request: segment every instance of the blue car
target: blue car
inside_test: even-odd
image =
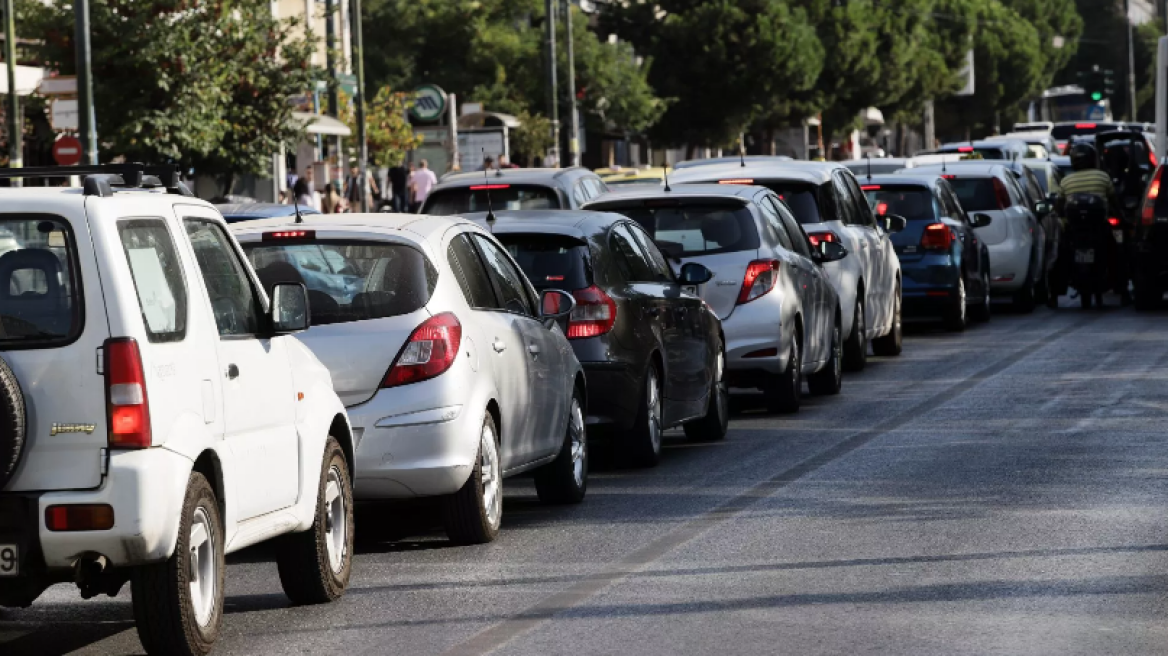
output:
[[[970,321],[987,321],[990,316],[990,263],[988,250],[973,230],[990,224],[992,217],[978,213],[968,216],[944,175],[918,174],[906,170],[896,174],[858,177],[863,191],[878,216],[899,216],[906,219],[907,228],[890,236],[901,264],[903,280],[903,312],[906,317],[941,320],[949,331],[963,331]]]

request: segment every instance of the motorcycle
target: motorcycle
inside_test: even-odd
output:
[[[1081,305],[1085,309],[1091,308],[1093,299],[1098,306],[1103,307],[1103,294],[1113,287],[1113,280],[1116,276],[1119,245],[1123,243],[1124,233],[1121,218],[1109,217],[1107,200],[1094,194],[1075,194],[1068,197],[1065,210],[1067,225],[1065,237],[1069,243],[1068,250],[1072,257],[1069,263],[1069,284],[1079,292]]]

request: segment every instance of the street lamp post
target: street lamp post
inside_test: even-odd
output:
[[[550,153],[554,155],[558,167],[559,164],[559,153],[560,139],[557,90],[557,72],[555,31],[556,27],[556,0],[546,0],[546,12],[549,79],[549,113],[551,121],[551,131],[552,145]]]
[[[363,53],[362,19],[361,12],[361,0],[352,0],[351,13],[351,27],[353,42],[352,54],[356,75],[356,91],[354,95],[355,112],[358,134],[358,150],[359,179],[354,183],[359,185],[362,212],[369,212],[369,197],[371,190],[368,185],[367,162],[368,153],[367,147]]]
[[[91,46],[89,0],[74,0],[75,18],[75,49],[77,77],[79,133],[84,153],[83,161],[89,165],[98,165],[98,151],[91,69]]]
[[[9,168],[23,168],[22,154],[21,123],[20,119],[19,100],[17,94],[15,68],[16,62],[14,0],[4,0],[5,28],[5,52],[7,73],[8,95],[7,110],[8,116]],[[11,186],[21,186],[20,178],[10,180]]]
[[[570,111],[569,134],[570,165],[575,166],[580,165],[580,157],[579,126],[574,65],[574,42],[572,22],[571,0],[564,0],[564,5],[566,32],[566,51],[568,62],[568,78],[567,87]]]

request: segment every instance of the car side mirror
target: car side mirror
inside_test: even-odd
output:
[[[288,334],[308,330],[310,323],[310,311],[306,288],[302,283],[276,283],[273,288],[269,312],[272,329],[275,334]]]
[[[992,217],[983,213],[977,213],[972,216],[970,223],[973,228],[983,228],[989,226],[992,222]]]
[[[896,233],[904,230],[907,226],[907,219],[898,215],[883,215],[879,217],[883,223],[885,230],[891,233]]]
[[[1042,216],[1049,214],[1052,210],[1051,204],[1046,201],[1039,201],[1035,203],[1034,210],[1037,215]]]
[[[545,323],[552,322],[558,324],[565,335],[568,331],[570,316],[576,305],[575,298],[568,293],[560,290],[551,289],[540,292],[540,314]]]
[[[818,245],[812,248],[812,253],[813,259],[818,263],[822,264],[841,260],[848,255],[848,250],[841,243],[834,241],[820,241]]]
[[[681,268],[679,278],[679,283],[685,285],[701,285],[706,283],[713,278],[713,272],[703,265],[695,262],[685,263]]]

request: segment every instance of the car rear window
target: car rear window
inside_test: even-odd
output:
[[[492,207],[495,211],[504,210],[527,210],[560,209],[560,203],[555,190],[546,186],[534,185],[516,185],[491,182],[467,187],[451,188],[434,191],[427,199],[422,214],[445,216],[487,211]]]
[[[307,287],[312,326],[398,316],[416,311],[429,301],[437,281],[438,271],[419,250],[404,244],[367,241],[300,241],[280,243],[266,242],[244,244],[245,250],[269,296],[276,282],[303,283]]]
[[[991,177],[963,177],[961,178],[952,178],[948,180],[959,199],[963,208],[966,212],[993,211],[1000,209],[998,205],[997,198]]]
[[[583,242],[566,236],[529,234],[495,234],[496,238],[504,245],[535,287],[539,290],[553,288],[575,291],[592,286],[592,266],[588,246]]]
[[[799,224],[813,224],[822,222],[819,204],[819,199],[816,186],[802,183],[777,181],[759,183],[774,191],[788,205]]]
[[[1049,182],[1048,171],[1045,169],[1031,169],[1035,176],[1044,194],[1049,194],[1050,180]]]
[[[701,202],[692,204],[674,204],[663,206],[641,206],[621,208],[604,208],[625,215],[637,222],[649,233],[662,251],[672,257],[687,257],[754,250],[760,246],[755,219],[746,207],[723,204],[706,204]]]
[[[48,216],[27,216],[0,219],[0,329],[0,348],[50,347],[74,341],[83,326],[75,241],[69,224],[61,218]]]
[[[1055,139],[1061,141],[1068,140],[1074,136],[1081,135],[1091,135],[1101,131],[1107,131],[1117,128],[1116,124],[1104,123],[1086,123],[1057,125],[1051,129],[1051,136]]]
[[[185,336],[187,309],[186,291],[180,265],[172,238],[164,220],[160,219],[135,219],[118,222],[118,230],[138,298],[148,340],[152,342],[181,341]]]
[[[934,221],[940,214],[933,195],[929,189],[918,186],[896,185],[865,185],[863,189],[869,203],[878,215],[897,215],[909,220],[921,220]]]

